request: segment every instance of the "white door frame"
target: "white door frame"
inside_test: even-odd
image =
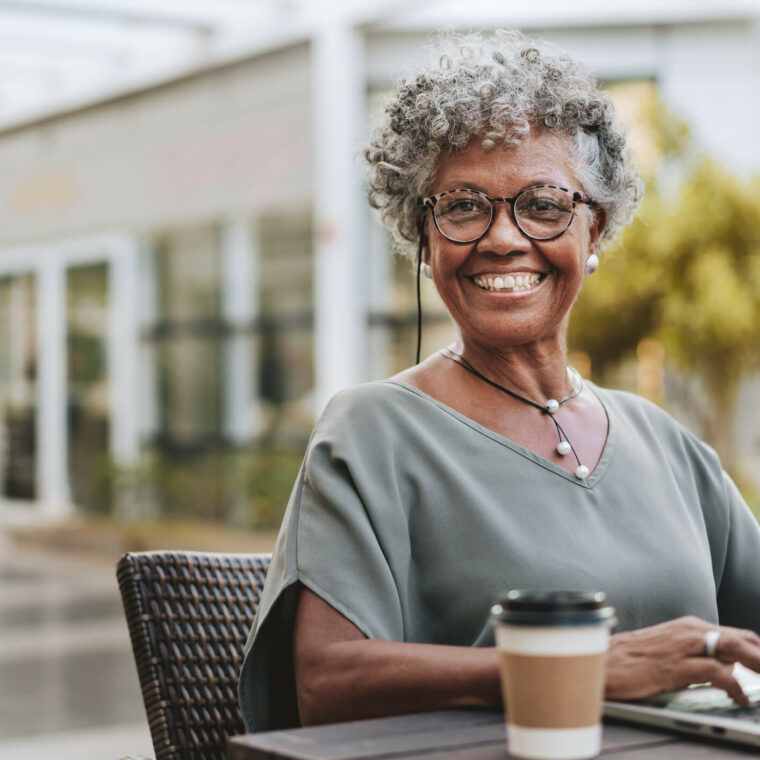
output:
[[[118,466],[136,465],[139,455],[138,409],[139,405],[138,383],[139,361],[138,267],[139,242],[135,234],[109,233],[0,250],[0,277],[27,274],[35,274],[37,285],[37,350],[38,372],[37,401],[37,499],[33,506],[6,499],[0,499],[0,522],[25,518],[63,519],[73,513],[68,475],[66,345],[66,271],[73,266],[101,263],[109,264],[108,293],[109,313],[106,342],[110,424],[110,453]]]

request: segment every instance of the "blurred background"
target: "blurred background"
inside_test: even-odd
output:
[[[151,750],[113,576],[114,561],[122,551],[165,547],[255,551],[271,548],[314,419],[330,396],[344,386],[389,375],[413,363],[415,335],[414,280],[409,262],[393,256],[388,238],[367,204],[360,153],[395,78],[419,58],[435,29],[518,28],[549,40],[586,61],[612,94],[648,188],[640,215],[603,257],[600,269],[583,290],[571,327],[572,361],[586,378],[639,393],[662,405],[716,448],[755,511],[760,503],[760,0],[581,0],[437,2],[422,0],[0,0],[0,757],[102,757]],[[423,353],[450,342],[452,325],[427,282]]]

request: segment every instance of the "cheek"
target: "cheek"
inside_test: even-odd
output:
[[[551,248],[545,247],[543,253],[551,266],[563,279],[573,280],[583,273],[586,259],[584,240],[576,236],[571,240],[565,240],[561,238],[554,242],[559,244]]]
[[[431,243],[427,249],[429,251],[427,260],[430,264],[433,270],[433,276],[435,280],[437,275],[443,278],[447,278],[454,277],[459,268],[466,259],[468,254],[468,246],[457,246],[436,233],[436,237]]]

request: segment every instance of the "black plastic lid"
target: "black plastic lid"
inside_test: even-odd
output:
[[[573,591],[547,591],[511,590],[492,607],[492,623],[500,623],[512,625],[565,625],[614,624],[614,609],[606,604],[606,596],[605,592]]]

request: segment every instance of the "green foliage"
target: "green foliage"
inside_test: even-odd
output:
[[[683,157],[689,145],[690,137],[690,130],[687,124],[673,114],[656,95],[651,100],[645,104],[641,117],[647,125],[647,131],[656,145],[657,152],[663,160]]]
[[[715,411],[708,423],[707,436],[730,466],[731,455],[728,431],[738,387],[747,374],[760,367],[760,181],[736,176],[707,157],[691,157],[680,142],[689,133],[677,123],[668,129],[668,121],[658,112],[663,151],[678,157],[676,184],[671,183],[675,166],[670,166],[671,186],[666,190],[653,180],[649,182],[639,214],[614,247],[602,254],[600,270],[586,283],[574,311],[569,338],[571,349],[585,351],[590,355],[595,376],[602,380],[606,372],[626,357],[632,356],[641,338],[657,338],[665,346],[668,360],[683,372],[695,376],[710,395]]]
[[[155,452],[147,454],[139,466],[131,469],[111,468],[109,479],[115,493],[114,499],[98,513],[110,512],[129,519],[175,518],[231,524],[243,529],[262,528],[278,528],[299,470],[304,451],[298,447],[262,447],[239,451],[218,451],[190,457],[175,457]]]
[[[300,449],[260,449],[249,458],[245,472],[245,491],[249,496],[249,527],[279,527],[291,491],[297,478],[304,451]]]
[[[668,350],[682,368],[697,367],[712,392],[724,401],[731,399],[742,376],[760,365],[760,280],[757,275],[760,270],[760,184],[733,177],[706,159],[698,165],[691,178],[682,186],[678,201],[678,214],[671,214],[673,231],[666,254],[672,263],[667,297],[663,301],[663,324],[660,331]]]

